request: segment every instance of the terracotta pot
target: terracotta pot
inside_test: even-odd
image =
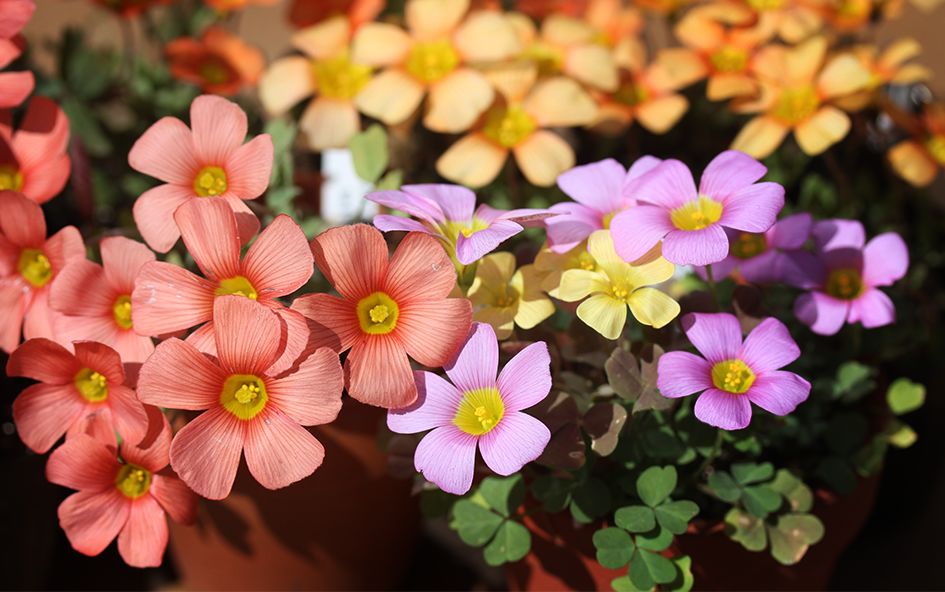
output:
[[[386,474],[387,457],[377,446],[378,427],[386,412],[348,399],[336,423],[312,429],[326,448],[326,460],[313,476],[277,492],[264,489],[253,480],[245,465],[241,466],[232,494],[224,501],[202,503],[198,524],[191,527],[171,526],[171,547],[183,590],[388,589],[398,586],[409,566],[419,528],[419,515],[416,499],[410,496],[411,481],[394,479]]]
[[[790,567],[779,564],[766,552],[750,552],[728,538],[718,524],[676,538],[677,552],[692,556],[696,590],[827,590],[837,561],[865,524],[874,506],[879,480],[876,476],[860,481],[855,491],[841,499],[818,491],[815,512],[824,523],[826,531],[824,539],[812,547],[797,565]],[[626,569],[616,570],[606,569],[596,562],[592,537],[599,525],[576,525],[565,512],[554,515],[535,514],[524,519],[533,537],[532,551],[521,561],[507,567],[507,577],[510,590],[548,591],[569,590],[611,590],[610,581],[626,574]]]

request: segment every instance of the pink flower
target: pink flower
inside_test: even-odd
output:
[[[69,261],[85,258],[85,250],[79,230],[72,226],[65,227],[47,240],[45,220],[40,206],[20,194],[10,191],[0,191],[0,349],[11,353],[20,342],[21,329],[26,339],[38,337],[54,338],[53,321],[55,314],[48,304],[49,283]]]
[[[9,39],[17,35],[29,21],[35,10],[35,4],[34,0],[0,0],[0,39]]]
[[[150,127],[138,140],[129,152],[129,164],[136,170],[166,182],[143,193],[134,205],[133,212],[135,221],[142,236],[151,248],[162,253],[167,252],[181,235],[174,221],[174,212],[184,203],[201,197],[222,199],[237,215],[241,238],[244,243],[259,230],[259,220],[242,201],[255,199],[265,191],[269,181],[273,158],[273,146],[269,134],[260,134],[244,145],[248,127],[246,114],[238,105],[220,97],[205,94],[195,99],[191,106],[191,129],[178,119],[167,116]]]
[[[78,490],[59,506],[58,514],[61,526],[75,550],[89,556],[98,556],[117,536],[119,552],[125,562],[134,567],[155,567],[160,565],[168,538],[166,515],[180,523],[189,524],[195,522],[197,497],[167,467],[171,435],[169,426],[158,410],[153,411],[163,428],[157,437],[149,438],[148,446],[137,447],[124,440],[119,449],[85,435],[79,435],[70,439],[51,454],[46,469],[47,478],[53,483]]]
[[[550,431],[542,422],[522,412],[545,398],[551,390],[550,357],[545,342],[533,343],[514,356],[497,377],[499,352],[496,336],[491,325],[474,322],[470,336],[456,358],[445,370],[452,383],[433,373],[420,371],[413,373],[419,394],[417,402],[407,408],[392,410],[388,413],[388,426],[393,432],[409,434],[431,430],[421,441],[415,453],[415,468],[445,492],[462,495],[470,489],[473,477],[477,445],[487,466],[499,475],[511,475],[541,455],[550,439]]]
[[[285,372],[274,368],[284,346],[284,329],[279,317],[268,308],[245,297],[225,296],[214,302],[216,357],[207,356],[186,342],[173,338],[162,342],[141,369],[138,384],[139,399],[147,403],[174,409],[205,410],[176,434],[170,449],[171,464],[184,482],[200,495],[212,499],[222,499],[229,495],[243,452],[250,472],[259,483],[269,489],[281,488],[311,475],[322,463],[325,448],[303,426],[327,424],[335,419],[341,407],[343,373],[337,354],[329,348],[321,348]]]
[[[97,341],[113,347],[125,362],[143,362],[155,350],[151,338],[136,333],[133,328],[131,295],[136,276],[144,265],[155,260],[154,254],[143,244],[123,237],[114,236],[103,239],[100,246],[103,266],[84,259],[69,263],[52,283],[49,299],[52,308],[62,313],[56,318],[55,331],[60,340],[67,342],[86,340]]]
[[[0,72],[0,109],[8,109],[18,106],[27,98],[34,88],[34,77],[31,71],[20,71],[18,72]],[[22,37],[7,39],[0,37],[0,70],[6,67],[20,56],[25,44]],[[0,3],[0,13],[2,13],[2,3]]]
[[[702,392],[694,407],[695,416],[704,423],[727,430],[737,430],[748,426],[752,416],[752,403],[776,415],[787,415],[808,398],[811,384],[795,373],[778,370],[800,357],[800,351],[785,325],[774,318],[765,319],[743,340],[739,323],[735,315],[691,313],[683,318],[682,323],[687,337],[703,357],[680,351],[666,353],[659,359],[657,385],[662,395],[671,398],[679,398]]]
[[[38,95],[31,100],[19,129],[13,131],[10,111],[0,112],[0,190],[10,190],[19,192],[37,203],[45,203],[58,194],[66,184],[70,171],[70,159],[66,153],[69,137],[69,123],[63,111],[52,100]]]
[[[27,341],[11,354],[6,370],[8,375],[29,377],[41,383],[27,387],[13,403],[13,417],[22,441],[36,453],[46,453],[65,433],[94,432],[107,436],[107,440],[114,443],[116,431],[126,441],[137,443],[144,437],[148,422],[144,407],[137,399],[133,390],[125,386],[125,374],[121,359],[114,350],[102,344],[93,342],[75,342],[73,354],[55,342],[40,338]]]
[[[771,227],[784,204],[784,188],[773,182],[756,183],[767,171],[766,167],[746,154],[730,150],[720,154],[707,166],[697,191],[691,171],[679,160],[665,160],[640,179],[634,196],[639,204],[613,217],[611,228],[617,253],[628,262],[636,261],[662,240],[662,254],[668,261],[682,265],[706,265],[721,261],[729,253],[729,241],[724,228],[756,233],[765,232]]]

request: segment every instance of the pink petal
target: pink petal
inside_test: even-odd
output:
[[[466,298],[446,298],[441,300],[409,302],[400,309],[400,315],[397,321],[396,334],[408,354],[423,365],[430,367],[440,367],[449,362],[460,347],[469,330],[472,317],[472,306]]]
[[[84,555],[95,556],[101,553],[117,535],[128,519],[131,502],[114,487],[101,492],[81,491],[70,496],[58,507],[58,515],[60,524],[74,549]]]
[[[46,465],[46,477],[52,483],[77,490],[103,491],[114,487],[116,475],[119,468],[116,450],[91,437],[81,434],[69,439],[51,453]]]
[[[203,413],[182,428],[175,436],[171,446],[170,456],[173,469],[190,488],[198,494],[209,499],[222,499],[228,496],[237,472],[246,432],[246,424],[220,406],[216,406]]]
[[[164,469],[169,465],[169,453],[172,437],[170,425],[163,413],[159,408],[152,406],[146,406],[146,435],[136,444],[124,439],[121,443],[119,453],[124,460],[147,469],[155,473]]]
[[[12,149],[26,178],[31,177],[38,167],[41,172],[52,173],[55,169],[46,168],[53,163],[58,163],[60,168],[64,164],[68,176],[68,157],[63,157],[69,138],[69,122],[64,112],[52,99],[42,96],[36,96],[30,101],[24,118],[19,128],[13,135]],[[30,192],[23,191],[24,194],[39,202],[47,201],[52,195],[37,196]],[[53,175],[60,180],[62,175]]]
[[[312,474],[324,461],[324,447],[311,433],[280,411],[268,406],[260,416],[247,423],[244,451],[248,467],[255,480],[268,489],[278,489],[299,481]]]
[[[180,206],[174,214],[174,218],[186,247],[205,276],[211,280],[219,280],[231,278],[240,274],[240,243],[235,216],[225,201],[217,199],[192,199]]]
[[[510,475],[521,470],[524,465],[538,458],[542,453],[550,440],[551,434],[547,426],[537,419],[527,414],[507,409],[498,425],[479,439],[480,451],[487,466],[499,475]]]
[[[155,254],[142,243],[120,236],[112,236],[102,240],[100,246],[105,275],[110,285],[124,293],[130,294],[134,286],[134,281],[142,267],[147,263],[155,260]]]
[[[908,249],[899,234],[889,232],[878,235],[869,241],[866,245],[863,252],[863,281],[868,286],[888,286],[905,276],[909,265],[909,256]]]
[[[117,330],[111,340],[115,350],[119,353],[124,363],[143,363],[153,352],[155,347],[152,338],[136,334],[133,330]]]
[[[33,297],[27,308],[23,324],[23,335],[26,340],[35,338],[58,339],[53,327],[56,319],[61,314],[51,309],[48,303],[48,288],[33,292]]]
[[[557,183],[563,192],[576,201],[592,209],[601,215],[609,213],[622,208],[623,200],[622,189],[627,172],[622,165],[615,160],[610,158],[589,164],[574,167],[558,176]]]
[[[850,310],[850,302],[839,300],[820,292],[810,292],[799,296],[794,305],[794,312],[798,320],[810,327],[813,332],[822,335],[832,335],[837,333],[843,325]]]
[[[492,388],[497,386],[497,379],[499,348],[495,332],[489,324],[476,322],[468,332],[465,341],[453,360],[444,368],[450,379],[461,392],[470,391],[483,388]]]
[[[699,420],[710,425],[726,430],[738,430],[748,426],[752,416],[750,400],[748,395],[732,394],[713,388],[707,390],[698,397],[694,409],[694,413]]]
[[[242,264],[243,275],[250,280],[263,297],[272,298],[289,294],[301,287],[307,282],[313,273],[313,257],[307,240],[299,225],[286,215],[280,215],[263,231],[249,249]]]
[[[833,219],[819,221],[814,224],[811,232],[818,250],[824,251],[844,248],[863,249],[865,242],[865,231],[862,224],[856,220]]]
[[[144,403],[175,409],[200,410],[216,406],[227,374],[194,347],[176,338],[171,338],[159,344],[154,353],[142,367],[138,381],[137,397]]]
[[[164,117],[151,126],[134,144],[128,156],[130,166],[139,172],[173,184],[188,197],[193,195],[192,186],[200,166],[197,161],[191,131],[181,120],[171,117]],[[146,238],[149,244],[152,242]]]
[[[0,191],[0,210],[3,214],[0,218],[0,235],[2,235],[15,246],[37,248],[42,246],[46,238],[47,228],[42,210],[38,204],[16,192],[10,191]]]
[[[865,328],[875,328],[893,323],[896,318],[895,306],[888,296],[878,289],[874,288],[866,291],[858,298],[850,303],[850,310],[847,321],[853,323],[858,321],[862,323]]]
[[[410,405],[417,399],[417,392],[409,362],[405,351],[398,341],[387,336],[366,335],[361,341],[355,343],[348,355],[345,366],[348,393],[357,400],[367,404],[387,408],[402,408]]]
[[[718,224],[747,232],[761,233],[771,228],[784,205],[784,188],[777,183],[765,182],[748,186],[731,194],[723,203],[723,212]]]
[[[223,166],[229,157],[243,142],[247,134],[248,126],[246,114],[237,104],[221,97],[212,95],[201,95],[191,103],[190,116],[196,160],[203,166]],[[193,183],[193,175],[189,180]]]
[[[382,214],[374,217],[372,222],[375,227],[384,232],[398,231],[409,232],[418,232],[437,236],[429,228],[419,221],[401,216],[395,215],[386,215]]]
[[[432,224],[438,224],[445,221],[445,215],[438,203],[424,196],[422,192],[409,193],[405,191],[387,190],[372,192],[366,195],[365,199],[394,210],[398,210]],[[469,214],[468,218],[459,218],[465,220],[471,218],[476,197],[473,195],[472,205],[468,206]]]
[[[148,246],[160,253],[167,253],[180,237],[180,233],[174,219],[174,213],[182,204],[194,198],[192,190],[177,185],[165,184],[150,189],[141,195],[135,202],[133,208],[133,216],[138,229]]]
[[[151,262],[143,267],[135,283],[135,288],[132,294],[132,312],[134,329],[138,334],[155,336],[176,332],[206,322],[212,318],[215,286],[214,284],[178,266],[163,262]]]
[[[810,236],[813,221],[810,213],[798,213],[784,218],[775,223],[768,233],[768,242],[770,247],[786,250],[801,249]]]
[[[797,406],[808,398],[811,388],[810,383],[794,373],[785,371],[775,371],[760,374],[748,392],[743,395],[756,405],[776,415],[783,416],[794,411]]]
[[[89,368],[105,376],[108,382],[109,388],[123,384],[125,380],[124,367],[120,357],[112,348],[100,343],[85,341],[74,343],[75,357],[81,368]]]
[[[441,243],[430,236],[418,233],[411,233],[400,242],[392,258],[386,277],[385,288],[389,295],[399,304],[421,300],[434,300],[446,298],[455,285],[455,269]]]
[[[456,251],[457,258],[463,265],[468,265],[480,259],[497,248],[501,243],[524,230],[521,225],[510,220],[497,220],[490,223],[487,228],[475,232],[468,237],[461,233],[457,236]]]
[[[621,258],[630,262],[635,261],[644,255],[669,233],[675,230],[668,213],[665,209],[659,207],[647,205],[636,205],[616,215],[611,222],[611,233],[616,251]]]
[[[266,189],[269,183],[273,161],[273,144],[271,138],[268,134],[261,134],[236,150],[226,159],[225,169],[227,176],[228,192],[244,200],[250,200],[259,197]]]
[[[26,446],[40,454],[47,452],[86,411],[87,406],[71,386],[36,384],[24,389],[13,403],[13,418],[20,436]]]
[[[160,474],[161,475],[153,475],[150,491],[151,495],[155,498],[167,514],[176,522],[183,524],[191,524],[196,521],[198,496],[181,480],[172,476]]]
[[[148,426],[148,417],[144,407],[136,397],[134,391],[124,386],[109,386],[108,404],[110,408],[114,424],[114,430],[122,436],[124,442],[131,444],[136,444],[141,442],[147,432]]]
[[[266,381],[271,403],[297,423],[308,426],[330,423],[337,417],[342,405],[341,397],[344,384],[344,377],[338,354],[328,348],[322,348],[303,361],[295,371],[282,378]]]
[[[636,193],[637,185],[643,176],[652,170],[664,160],[648,155],[644,155],[636,160],[630,167],[627,172],[622,190],[623,194],[629,199],[636,199]]]
[[[436,428],[422,439],[416,450],[414,460],[416,470],[422,473],[427,480],[435,484],[443,491],[457,495],[464,495],[471,487],[474,470],[476,447],[478,438],[464,433],[452,425]]]
[[[86,255],[86,249],[80,233],[74,226],[67,226],[53,235],[42,245],[42,249],[49,259],[54,271],[64,269],[68,263],[84,259]]]
[[[766,319],[753,329],[745,339],[739,357],[756,373],[772,371],[784,367],[800,357],[800,350],[786,326],[779,320],[772,317]]]
[[[442,184],[419,184],[417,185],[405,185],[401,187],[401,191],[412,196],[418,196],[438,206],[446,220],[466,222],[472,220],[476,199],[475,193],[469,189],[458,185]],[[433,221],[440,221],[437,216]]]
[[[241,244],[246,245],[259,231],[261,225],[259,220],[255,213],[248,207],[247,203],[229,191],[227,194],[213,199],[219,199],[225,201],[233,211],[235,215]]]
[[[71,161],[66,153],[54,156],[50,156],[48,160],[42,160],[32,165],[28,171],[24,168],[24,183],[21,190],[23,194],[38,203],[45,203],[60,193],[67,183],[70,173]]]
[[[550,357],[547,345],[543,342],[536,342],[528,346],[515,355],[506,365],[499,375],[497,385],[505,405],[506,412],[511,412],[529,408],[546,398],[551,389],[552,383],[550,368]]]
[[[682,320],[682,327],[687,337],[699,352],[712,364],[737,358],[741,350],[742,340],[741,329],[737,318],[733,315],[725,313],[691,313],[684,316]]]
[[[216,298],[214,305],[214,332],[218,355],[222,367],[231,373],[242,373],[260,375],[270,368],[281,352],[283,326],[279,318],[272,310],[257,302],[242,296],[228,295]]]
[[[55,385],[71,385],[81,367],[74,355],[57,343],[47,339],[40,338],[27,341],[11,354],[6,367],[6,373],[10,376],[20,376],[34,379],[40,382]]]
[[[703,266],[722,261],[729,253],[729,242],[726,234],[720,224],[713,224],[703,229],[694,231],[674,230],[667,234],[663,242],[662,253],[667,260],[678,265],[698,265]]]
[[[742,189],[750,186],[764,176],[767,171],[765,166],[747,154],[736,150],[729,150],[721,153],[711,161],[704,171],[700,182],[699,193],[707,196],[717,201],[722,201]]]
[[[389,410],[387,417],[387,427],[394,432],[404,434],[412,434],[451,424],[457,412],[462,396],[460,392],[449,382],[437,375],[429,372],[415,371],[414,376],[418,394],[417,400],[408,407]]]
[[[280,354],[267,371],[268,376],[276,377],[295,367],[302,358],[318,349],[311,337],[308,320],[298,312],[285,307],[277,301],[264,301],[263,303],[270,307],[280,319],[283,330],[280,340]],[[213,348],[215,352],[215,342]]]
[[[35,11],[36,5],[34,0],[3,0],[0,3],[3,9],[3,17],[0,21],[0,38],[11,38],[18,34],[29,21]]]
[[[711,376],[712,365],[706,360],[689,352],[675,351],[667,353],[660,357],[658,362],[657,385],[663,397],[675,398],[687,396],[713,387]]]
[[[694,180],[690,171],[686,165],[676,159],[669,159],[660,163],[639,179],[634,186],[635,190],[633,197],[642,202],[646,202],[660,207],[666,210],[671,210],[681,206],[689,201],[695,200],[698,196]]]
[[[139,568],[160,566],[168,539],[168,530],[165,514],[156,500],[151,495],[146,495],[128,503],[129,509],[128,518],[118,537],[118,547],[120,555],[128,565]]]
[[[361,338],[362,334],[355,310],[355,304],[341,298],[327,294],[312,293],[299,297],[292,303],[292,309],[303,315],[307,320],[312,345],[316,348],[321,347],[329,347],[340,353],[346,351]]]
[[[759,284],[772,284],[781,282],[784,277],[785,254],[773,249],[769,249],[761,254],[740,262],[739,270],[743,278],[749,282]],[[721,274],[714,268],[716,281],[728,275]],[[730,256],[726,261],[738,260]]]
[[[8,353],[16,349],[19,343],[26,303],[26,298],[20,284],[13,282],[5,282],[0,279],[0,316],[3,320],[0,324],[0,349]]]
[[[588,237],[594,231],[602,228],[600,215],[595,211],[578,203],[561,203],[551,206],[550,210],[559,214],[549,218],[545,222],[548,240],[551,250],[557,253],[566,253]]]
[[[103,267],[88,260],[79,260],[69,264],[57,274],[51,285],[49,297],[50,305],[55,309],[68,315],[110,317],[116,296],[106,283]]]
[[[364,224],[357,224],[330,229],[315,237],[311,245],[316,265],[334,287],[343,297],[353,300],[358,300],[374,292],[381,286],[388,269],[388,248],[381,233],[372,227]]]

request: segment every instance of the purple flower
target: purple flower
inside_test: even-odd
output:
[[[908,250],[900,235],[891,232],[878,235],[865,244],[865,233],[861,223],[851,220],[829,220],[816,223],[812,231],[816,245],[816,253],[799,253],[791,258],[792,266],[789,272],[791,283],[810,290],[797,299],[794,306],[795,315],[814,332],[823,335],[832,335],[838,332],[844,324],[860,322],[866,328],[880,327],[895,322],[895,308],[889,297],[877,287],[891,285],[905,275],[909,264]]]
[[[800,351],[785,325],[773,317],[765,319],[743,341],[740,326],[736,317],[728,313],[714,314],[690,313],[683,318],[682,323],[687,337],[703,357],[680,351],[666,353],[659,359],[657,385],[663,397],[678,398],[701,392],[694,408],[695,415],[702,422],[727,430],[741,429],[749,425],[752,415],[751,402],[776,415],[785,416],[807,399],[811,388],[811,384],[795,373],[778,370],[799,357]]]
[[[558,215],[546,221],[549,245],[552,251],[564,254],[589,237],[592,231],[609,228],[612,217],[636,203],[630,196],[633,192],[633,182],[659,164],[661,160],[651,156],[643,156],[634,163],[628,171],[617,161],[609,159],[573,168],[558,177],[557,183],[561,190],[576,201],[556,204],[549,209]]]
[[[499,350],[494,330],[488,324],[474,323],[470,336],[452,364],[444,369],[452,383],[431,372],[416,371],[414,375],[418,392],[418,400],[408,408],[388,411],[388,428],[397,433],[409,434],[432,430],[419,442],[414,459],[416,469],[444,491],[458,495],[466,493],[472,484],[477,445],[487,466],[499,475],[511,475],[541,455],[550,439],[550,430],[538,419],[521,412],[546,398],[551,389],[550,358],[546,343],[532,343],[513,357],[497,377]]]
[[[611,225],[616,251],[627,262],[636,261],[662,240],[662,254],[669,262],[703,266],[723,260],[729,252],[729,241],[724,228],[754,233],[766,232],[773,224],[784,203],[784,188],[773,182],[756,183],[767,171],[766,167],[746,154],[730,150],[720,154],[705,168],[698,191],[689,168],[678,160],[666,160],[641,177],[635,184],[634,197],[638,204],[616,215]]]
[[[720,262],[711,265],[714,278],[719,279],[724,278],[737,271],[746,281],[758,284],[770,284],[781,282],[785,275],[785,268],[791,266],[791,256],[804,246],[811,234],[812,218],[808,213],[800,213],[780,219],[770,229],[763,233],[754,233],[731,230],[726,231],[729,241],[729,255]],[[698,267],[695,272],[701,277],[706,278],[705,267]]]
[[[373,223],[380,231],[418,231],[438,237],[446,243],[449,251],[455,250],[456,259],[464,265],[473,263],[496,248],[499,244],[522,231],[524,227],[540,224],[544,218],[553,214],[549,210],[521,209],[506,211],[497,210],[485,204],[475,207],[475,194],[465,187],[445,184],[423,184],[419,185],[405,185],[399,191],[389,190],[370,193],[365,198],[381,205],[407,213],[419,220],[384,214],[375,216]]]

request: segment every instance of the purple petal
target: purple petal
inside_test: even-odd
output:
[[[502,397],[507,412],[526,409],[543,400],[551,390],[552,382],[550,370],[550,357],[547,345],[543,342],[536,342],[523,349],[508,362],[499,375],[497,385]]]
[[[572,168],[558,176],[557,183],[563,192],[576,201],[598,212],[602,216],[622,208],[623,202],[622,190],[625,177],[627,172],[622,165],[613,159],[606,159],[601,161]]]
[[[705,281],[708,276],[706,272],[706,267],[711,267],[714,280],[719,281],[728,277],[737,268],[744,264],[744,261],[730,255],[721,261],[707,266],[698,266],[693,268],[694,272]]]
[[[444,368],[448,376],[460,391],[464,392],[482,388],[491,388],[496,386],[496,377],[498,369],[498,342],[493,328],[485,323],[474,322],[467,340],[458,353],[456,358],[449,365]]]
[[[742,338],[740,324],[734,315],[726,313],[691,313],[684,316],[682,320],[682,327],[687,337],[696,349],[712,364],[737,358],[742,345]]]
[[[470,489],[474,472],[477,437],[467,434],[452,425],[436,428],[422,439],[415,452],[415,469],[422,473],[427,480],[435,484],[444,491],[456,495],[463,495]]]
[[[877,288],[868,290],[850,304],[850,310],[847,321],[851,323],[860,321],[865,328],[875,328],[893,323],[896,317],[896,313],[894,305],[888,296]]]
[[[800,350],[786,326],[779,320],[772,317],[764,320],[749,333],[744,342],[739,356],[756,374],[779,369],[791,363],[800,356]]]
[[[764,176],[767,171],[765,166],[750,156],[742,152],[734,150],[729,150],[721,153],[712,160],[704,171],[700,182],[699,193],[718,201],[722,201],[737,192],[751,185]]]
[[[799,213],[784,218],[776,222],[768,232],[766,237],[769,247],[785,250],[800,249],[806,242],[810,236],[813,221],[811,215],[807,213]]]
[[[493,219],[509,220],[517,223],[525,227],[540,227],[544,225],[545,221],[557,217],[557,214],[550,209],[522,208],[507,211],[497,210],[485,204],[481,204],[475,215],[481,217],[480,212],[487,210],[492,210],[496,214]]]
[[[796,300],[794,307],[795,316],[803,323],[809,326],[812,331],[821,335],[832,335],[837,333],[844,324],[850,308],[850,302],[835,299],[821,292],[814,291],[803,294]]]
[[[416,185],[404,185],[400,189],[407,194],[424,199],[437,205],[448,221],[468,221],[472,219],[476,198],[474,192],[468,188],[456,185],[442,184],[418,184]]]
[[[405,408],[388,410],[387,423],[389,429],[394,432],[404,434],[410,434],[422,432],[434,428],[451,424],[455,416],[463,395],[451,384],[440,376],[429,372],[415,371],[414,376],[418,393],[418,399],[413,404]]]
[[[687,396],[713,387],[711,379],[711,371],[712,365],[705,359],[688,352],[674,351],[665,354],[659,358],[657,373],[657,385],[662,395],[669,398],[675,398]]]
[[[437,204],[421,196],[412,195],[402,191],[386,190],[373,192],[366,195],[365,199],[395,210],[401,211],[434,224],[440,223],[445,220],[443,212]]]
[[[773,250],[769,250],[754,257],[742,261],[739,270],[744,279],[755,284],[773,284],[781,281],[783,276],[783,262],[784,258],[783,254]]]
[[[668,210],[655,206],[647,205],[636,205],[616,215],[611,221],[611,233],[616,251],[620,257],[629,262],[635,261],[644,255],[662,239],[668,233],[674,231]]]
[[[622,194],[630,198],[635,198],[634,193],[637,187],[637,184],[640,178],[651,171],[664,160],[648,155],[644,155],[638,159],[632,164],[627,172],[624,182]]]
[[[861,272],[863,268],[863,251],[859,249],[843,247],[820,252],[820,257],[827,271],[842,269],[853,269]]]
[[[699,420],[707,424],[726,430],[738,430],[748,426],[751,419],[751,404],[749,398],[742,394],[732,394],[713,388],[707,390],[698,397],[694,409],[694,413]]]
[[[764,232],[771,228],[784,204],[784,189],[780,184],[767,182],[748,186],[734,193],[723,202],[723,211],[719,223],[727,227],[747,232],[760,233]]]
[[[672,210],[698,198],[695,183],[688,167],[678,160],[670,159],[662,162],[640,178],[634,185],[634,198],[642,202],[647,202],[661,207],[667,210]]]
[[[775,371],[760,375],[749,390],[743,395],[753,403],[775,415],[783,416],[794,411],[797,406],[808,398],[811,388],[810,383],[795,373],[784,371]]]
[[[421,222],[413,219],[400,216],[380,214],[374,217],[373,222],[374,226],[383,232],[397,231],[416,232],[421,232],[437,236],[442,236],[431,231],[429,227]]]
[[[551,434],[547,426],[537,419],[524,413],[507,411],[495,428],[481,437],[479,441],[480,449],[483,459],[488,467],[497,474],[505,476],[518,472],[526,464],[536,459],[542,454],[550,439]]]
[[[901,237],[895,233],[883,233],[870,240],[865,247],[863,253],[863,281],[868,286],[887,286],[902,278],[906,274],[909,264],[909,255],[907,247]]]
[[[558,253],[565,253],[590,236],[593,231],[602,229],[599,214],[587,207],[576,203],[554,204],[550,209],[560,215],[546,219],[547,237],[551,250]]]
[[[841,248],[847,248],[862,249],[865,243],[865,232],[861,222],[854,220],[835,219],[816,222],[813,226],[811,232],[817,248],[823,251]]]
[[[462,233],[458,234],[456,249],[457,258],[463,265],[468,265],[478,260],[495,249],[504,241],[522,231],[523,227],[517,223],[507,220],[496,220],[485,229],[474,232],[468,237]]]
[[[823,286],[826,280],[826,269],[822,261],[816,254],[806,251],[797,250],[783,253],[780,268],[782,280],[788,285],[804,289],[811,289]]]
[[[694,231],[674,230],[666,235],[663,242],[662,253],[666,260],[679,265],[698,265],[703,266],[722,261],[729,253],[729,241],[724,229],[718,224],[713,224],[703,229]]]

